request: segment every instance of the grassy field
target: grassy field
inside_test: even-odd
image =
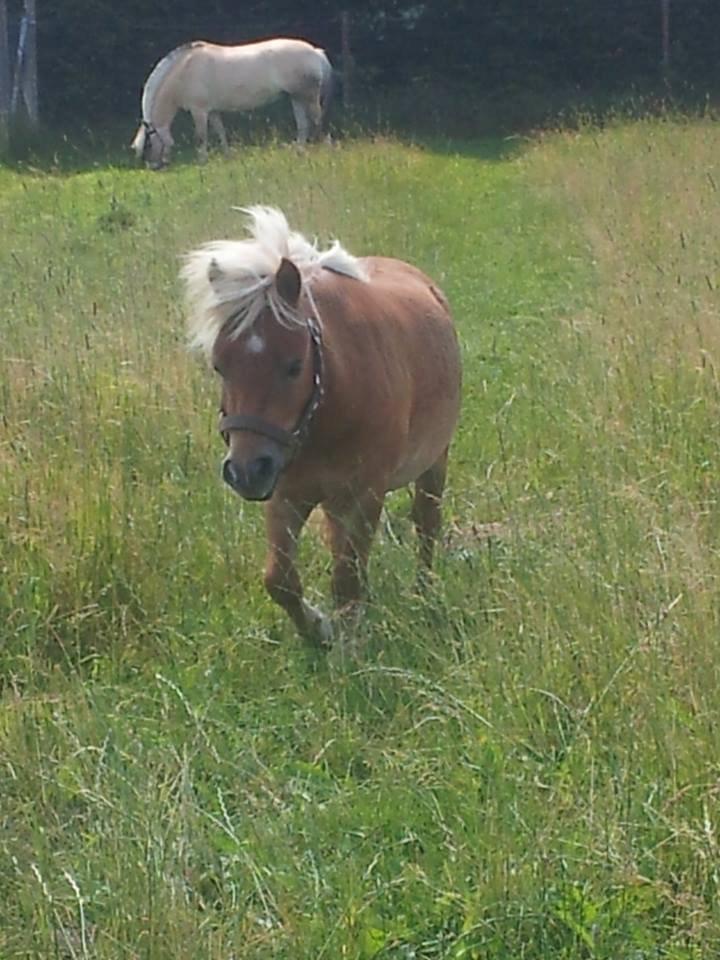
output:
[[[0,168],[0,685],[0,957],[207,960],[541,960],[704,960],[720,951],[718,580],[720,573],[718,326],[720,135],[712,123],[677,119],[515,141],[424,147],[364,139],[302,152],[278,146],[242,148],[201,168],[185,162],[160,175],[108,164],[73,172]],[[186,352],[177,272],[181,253],[203,240],[238,234],[242,223],[230,206],[258,202],[278,204],[305,233],[341,238],[350,250],[409,258],[440,280],[455,308],[465,361],[464,413],[452,458],[437,582],[425,597],[412,592],[414,547],[405,492],[391,497],[371,563],[372,593],[361,660],[344,670],[305,650],[260,586],[264,543],[260,512],[221,489],[214,378]],[[303,543],[302,569],[311,598],[327,605],[328,559],[312,532]]]

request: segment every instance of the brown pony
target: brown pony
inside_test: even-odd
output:
[[[327,645],[334,636],[331,621],[305,600],[295,562],[297,539],[311,511],[320,504],[326,517],[333,562],[332,593],[341,612],[356,611],[362,595],[371,542],[387,491],[415,482],[413,510],[422,566],[429,569],[438,532],[448,450],[459,413],[461,369],[457,340],[445,296],[421,271],[402,261],[381,257],[353,258],[337,242],[324,252],[290,229],[282,212],[268,207],[249,208],[249,239],[212,242],[189,254],[183,272],[191,313],[189,327],[191,342],[209,357],[223,384],[219,429],[229,448],[221,469],[225,482],[245,499],[265,501],[268,555],[264,582],[272,598],[284,608],[303,637]]]

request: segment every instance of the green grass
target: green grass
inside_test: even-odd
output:
[[[163,175],[109,165],[73,173],[0,168],[0,413],[0,957],[454,960],[700,960],[718,951],[718,510],[718,134],[711,123],[677,120],[549,136],[521,149],[517,142],[426,148],[362,139],[302,153],[275,145],[239,149],[200,168],[182,162]],[[445,540],[431,593],[415,594],[407,494],[394,494],[371,560],[372,595],[360,661],[343,670],[306,651],[261,588],[263,541],[260,512],[225,493],[218,479],[217,385],[184,348],[179,255],[202,240],[239,234],[241,223],[231,204],[277,203],[304,232],[342,239],[351,250],[407,257],[437,278],[454,304],[465,360],[464,413],[451,461]],[[311,597],[327,605],[328,558],[310,530],[302,548],[302,572]]]

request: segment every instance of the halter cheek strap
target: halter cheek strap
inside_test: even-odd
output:
[[[295,427],[290,431],[278,427],[255,415],[227,415],[222,413],[219,424],[219,430],[225,441],[229,445],[229,432],[234,431],[247,431],[266,437],[281,445],[289,448],[291,457],[295,455],[306,440],[313,418],[324,396],[323,374],[324,370],[321,333],[319,325],[311,318],[306,321],[311,340],[313,359],[313,387],[311,395]]]

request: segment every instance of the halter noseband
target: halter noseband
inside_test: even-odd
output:
[[[313,387],[311,395],[295,427],[290,432],[278,427],[257,416],[240,414],[236,415],[229,415],[222,413],[219,423],[219,430],[225,441],[229,445],[229,432],[234,431],[245,431],[255,433],[290,449],[290,459],[296,454],[306,439],[314,416],[324,396],[322,338],[320,327],[313,318],[308,318],[306,322],[311,339],[313,362]]]

